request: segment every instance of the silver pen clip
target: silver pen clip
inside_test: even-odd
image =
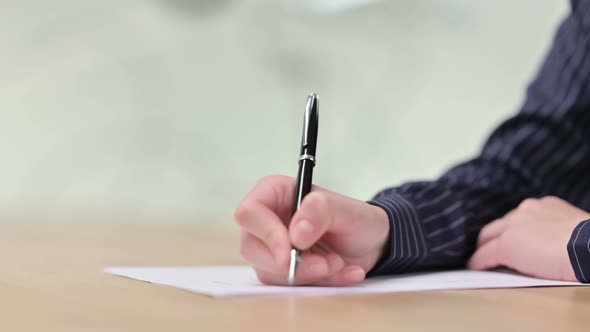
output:
[[[310,125],[312,111],[315,106],[317,98],[317,94],[311,94],[308,98],[306,106],[306,108],[304,116],[304,123],[302,137],[302,147],[307,147],[309,143],[308,141],[310,134],[309,132],[310,128],[309,123]]]

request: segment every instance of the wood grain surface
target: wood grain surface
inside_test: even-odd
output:
[[[590,288],[546,288],[499,290],[447,291],[325,297],[281,297],[216,299],[170,288],[102,274],[102,267],[117,265],[172,266],[185,265],[240,264],[237,231],[217,230],[184,224],[102,223],[96,223],[92,226],[66,222],[39,226],[32,222],[5,225],[0,233],[0,331],[7,331],[321,331],[587,331],[590,327]]]

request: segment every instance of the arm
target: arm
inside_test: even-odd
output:
[[[287,285],[289,254],[292,247],[305,251],[297,271],[298,284],[325,286],[341,286],[357,284],[363,280],[367,271],[374,275],[430,268],[462,266],[477,248],[469,263],[470,268],[483,269],[503,264],[530,275],[567,280],[575,280],[573,268],[590,268],[590,223],[580,224],[582,220],[590,220],[590,214],[571,205],[575,204],[586,209],[590,209],[590,176],[590,121],[589,100],[590,58],[586,56],[589,2],[573,1],[573,11],[560,28],[553,47],[536,79],[530,86],[521,112],[500,126],[491,136],[478,157],[448,171],[437,181],[409,183],[401,187],[384,190],[368,203],[317,187],[305,198],[296,213],[292,216],[295,180],[282,175],[262,178],[239,204],[234,215],[242,234],[240,249],[242,256],[254,269],[262,283]],[[548,195],[560,196],[570,202],[553,197],[523,200]],[[565,273],[555,275],[556,265],[560,266]]]
[[[590,117],[590,58],[588,54],[590,27],[590,3],[586,1],[572,1],[572,13],[563,22],[554,40],[554,44],[536,78],[529,87],[522,110],[494,131],[477,158],[453,168],[435,181],[410,183],[382,191],[369,203],[383,208],[388,214],[390,225],[389,247],[383,258],[370,274],[375,275],[429,268],[462,266],[475,250],[479,232],[487,224],[517,207],[525,198],[551,195],[558,196],[586,210],[590,210]],[[582,229],[578,238],[588,240]]]

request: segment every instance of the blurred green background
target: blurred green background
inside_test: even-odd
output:
[[[271,174],[295,175],[304,106],[307,94],[316,91],[320,97],[320,131],[315,183],[363,200],[383,188],[406,181],[433,178],[453,164],[473,156],[496,124],[519,108],[525,89],[549,45],[559,21],[568,9],[567,1],[503,0],[485,2],[464,0],[434,1],[287,0],[65,1],[0,1],[0,161],[0,212],[47,213],[127,213],[138,216],[163,216],[173,222],[179,216],[190,222],[232,226],[232,210],[260,176]]]

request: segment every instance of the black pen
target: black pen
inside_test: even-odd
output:
[[[305,111],[302,137],[299,161],[299,165],[296,185],[295,200],[293,211],[294,214],[299,208],[305,196],[311,191],[312,183],[313,169],[316,163],[316,154],[318,130],[319,112],[318,98],[316,94],[311,94],[308,98]],[[294,285],[297,266],[300,259],[300,251],[294,247],[291,251],[288,281],[290,285]]]

